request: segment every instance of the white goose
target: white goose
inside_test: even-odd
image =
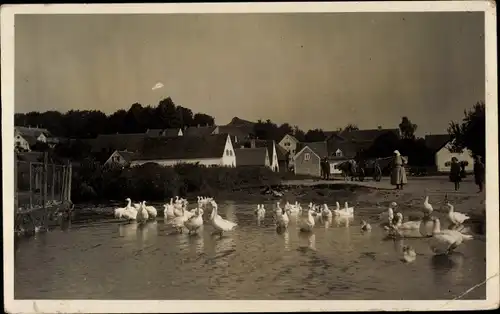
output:
[[[333,210],[333,214],[336,216],[340,216],[345,215],[345,212],[342,210],[341,210],[339,202],[336,202],[336,209]]]
[[[264,219],[265,215],[265,209],[263,204],[259,205],[257,205],[257,210],[256,208],[255,213],[256,215],[258,220],[260,220]]]
[[[301,232],[312,232],[315,225],[315,220],[312,214],[312,210],[310,209],[303,209],[299,218],[298,223],[299,228]]]
[[[406,245],[402,247],[403,255],[402,261],[407,262],[405,263],[410,263],[416,260],[416,255],[417,255],[415,251],[411,246]]]
[[[189,230],[189,234],[193,233],[191,232],[197,233],[199,228],[203,225],[203,220],[201,212],[201,210],[199,207],[195,209],[195,212],[193,216],[184,222],[184,226]]]
[[[146,221],[149,219],[149,215],[147,210],[146,209],[144,203],[146,202],[142,202],[140,207],[139,208],[137,212],[136,220],[141,223]]]
[[[354,214],[354,205],[353,207],[349,207],[348,204],[347,200],[344,205],[344,210],[351,216],[355,215]]]
[[[115,208],[114,213],[114,217],[116,218],[120,218],[118,219],[122,218],[126,210],[126,207],[122,207],[124,208]]]
[[[179,216],[175,216],[167,223],[175,229],[180,233],[182,234],[183,233],[183,229],[186,218],[184,214],[184,210],[183,207],[181,207]]]
[[[329,208],[328,208],[327,204],[325,204],[323,205],[322,216],[326,219],[330,219],[332,216],[333,215]]]
[[[472,240],[474,236],[463,234],[459,231],[453,230],[441,230],[440,226],[440,222],[438,218],[433,218],[434,224],[433,235],[429,242],[431,250],[437,255],[445,254],[449,254],[453,252],[463,241],[468,240]]]
[[[425,216],[430,216],[433,211],[434,211],[433,207],[429,202],[429,196],[425,196],[424,202],[423,205],[423,212]]]
[[[237,225],[237,224],[228,220],[224,219],[219,215],[218,214],[218,206],[216,202],[212,200],[211,203],[212,207],[213,207],[211,215],[210,220],[213,226],[222,238],[223,231],[230,231],[234,229]]]
[[[421,221],[407,221],[403,223],[403,215],[401,212],[397,212],[399,213],[396,213],[396,222],[394,223],[394,227],[400,230],[419,230],[421,223]]]
[[[393,221],[394,219],[394,210],[397,206],[397,203],[395,202],[391,202],[391,203],[386,211],[383,212],[379,215],[379,219],[383,221],[384,223],[388,221]]]
[[[361,225],[361,230],[367,232],[371,231],[371,225],[364,220],[362,220]]]
[[[278,201],[277,206],[275,213],[275,220],[277,228],[284,229],[285,231],[288,227],[289,222],[290,220],[288,216],[287,212],[280,208],[279,203]]]
[[[174,211],[173,199],[171,197],[170,202],[170,203],[165,204],[164,207],[164,213],[165,221],[168,221],[176,217]]]
[[[300,212],[301,208],[298,202],[296,201],[294,205],[290,205],[290,208],[286,212],[289,218],[292,219],[292,218],[296,220],[297,220],[298,217]]]
[[[449,202],[445,204],[449,207],[448,214],[448,218],[451,223],[455,225],[460,225],[462,224],[467,220],[471,218],[467,215],[459,212],[455,212],[454,210],[454,206],[452,205]]]
[[[155,207],[153,206],[148,206],[146,205],[146,201],[143,201],[143,205],[146,210],[148,213],[150,219],[156,219],[157,215],[157,211]]]
[[[126,205],[124,212],[123,210],[122,216],[126,218],[128,220],[136,220],[137,214],[137,209],[131,205],[131,199],[129,198],[126,199],[127,203],[127,207]]]

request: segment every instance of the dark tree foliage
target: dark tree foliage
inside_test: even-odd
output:
[[[54,111],[21,113],[15,114],[15,126],[28,126],[44,128],[48,129],[53,136],[65,137],[77,139],[94,138],[99,134],[134,133],[141,133],[153,128],[181,128],[199,125],[214,125],[215,121],[214,117],[203,113],[199,113],[193,114],[192,110],[176,105],[170,97],[160,101],[157,107],[145,106],[135,102],[128,110],[119,110],[109,115],[107,115],[98,110],[71,110],[65,113]]]
[[[354,131],[359,130],[359,127],[355,124],[351,124],[351,123],[347,125],[344,129],[346,131]]]
[[[316,142],[325,141],[326,139],[326,137],[322,129],[312,129],[314,130],[309,130],[305,135],[305,141],[308,142]]]
[[[401,133],[403,139],[415,139],[415,133],[417,129],[417,125],[412,123],[408,118],[409,117],[403,116],[402,119],[401,124],[400,122],[399,126]]]
[[[461,123],[450,121],[448,132],[454,140],[452,144],[452,150],[460,152],[467,148],[475,155],[479,155],[485,157],[485,147],[486,143],[485,138],[485,132],[486,128],[485,119],[485,103],[481,101],[475,104],[472,109],[466,110],[464,112],[464,117]]]

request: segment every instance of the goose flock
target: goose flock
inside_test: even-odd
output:
[[[404,221],[403,213],[397,210],[397,203],[391,202],[387,209],[378,215],[380,226],[387,236],[393,238],[430,238],[429,245],[434,254],[450,254],[465,241],[472,240],[474,236],[461,232],[464,222],[470,219],[468,215],[455,211],[453,205],[445,198],[445,204],[448,213],[446,217],[450,223],[449,229],[442,229],[440,220],[432,215],[434,211],[433,207],[429,202],[429,197],[425,196],[422,208],[423,218],[415,221]],[[218,205],[213,198],[198,196],[196,206],[188,211],[188,201],[177,196],[164,205],[164,221],[179,233],[183,233],[185,229],[191,234],[196,234],[204,224],[203,213],[211,207],[210,217],[208,221],[214,230],[213,234],[222,236],[224,232],[232,231],[238,225],[234,222],[223,218],[218,214]],[[282,208],[282,202],[278,200],[272,214],[277,231],[286,231],[293,224],[299,232],[313,232],[316,225],[326,222],[331,222],[334,217],[350,220],[354,217],[355,208],[346,202],[342,208],[339,202],[335,202],[335,208],[331,210],[327,204],[320,205],[311,203],[304,207],[298,202],[292,204],[287,201]],[[126,198],[126,207],[114,209],[115,217],[132,222],[143,223],[157,218],[157,211],[155,207],[146,205],[145,201],[138,203],[132,203],[131,198]],[[404,245],[402,261],[409,262],[415,261],[417,255],[414,249],[410,246]],[[258,204],[254,211],[258,224],[266,217],[266,211],[264,204]],[[369,232],[373,229],[368,221],[361,220],[361,232]]]

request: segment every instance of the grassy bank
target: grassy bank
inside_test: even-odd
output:
[[[251,188],[258,189],[279,184],[283,178],[283,174],[272,172],[269,168],[259,167],[238,167],[234,168],[208,167],[185,164],[172,167],[164,167],[151,163],[132,168],[103,167],[96,163],[85,163],[73,173],[72,197],[73,203],[104,203],[114,200],[122,200],[126,198],[154,201],[163,201],[177,195],[184,197],[196,195],[208,195],[215,196]]]

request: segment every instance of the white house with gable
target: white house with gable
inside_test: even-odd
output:
[[[425,140],[426,144],[429,149],[434,155],[435,167],[437,172],[446,173],[450,172],[451,158],[456,157],[459,162],[463,162],[465,165],[465,172],[473,172],[474,160],[472,156],[472,152],[468,149],[464,149],[461,153],[453,152],[450,151],[452,140],[449,135],[442,135],[438,134],[436,135],[429,135],[425,136]]]

